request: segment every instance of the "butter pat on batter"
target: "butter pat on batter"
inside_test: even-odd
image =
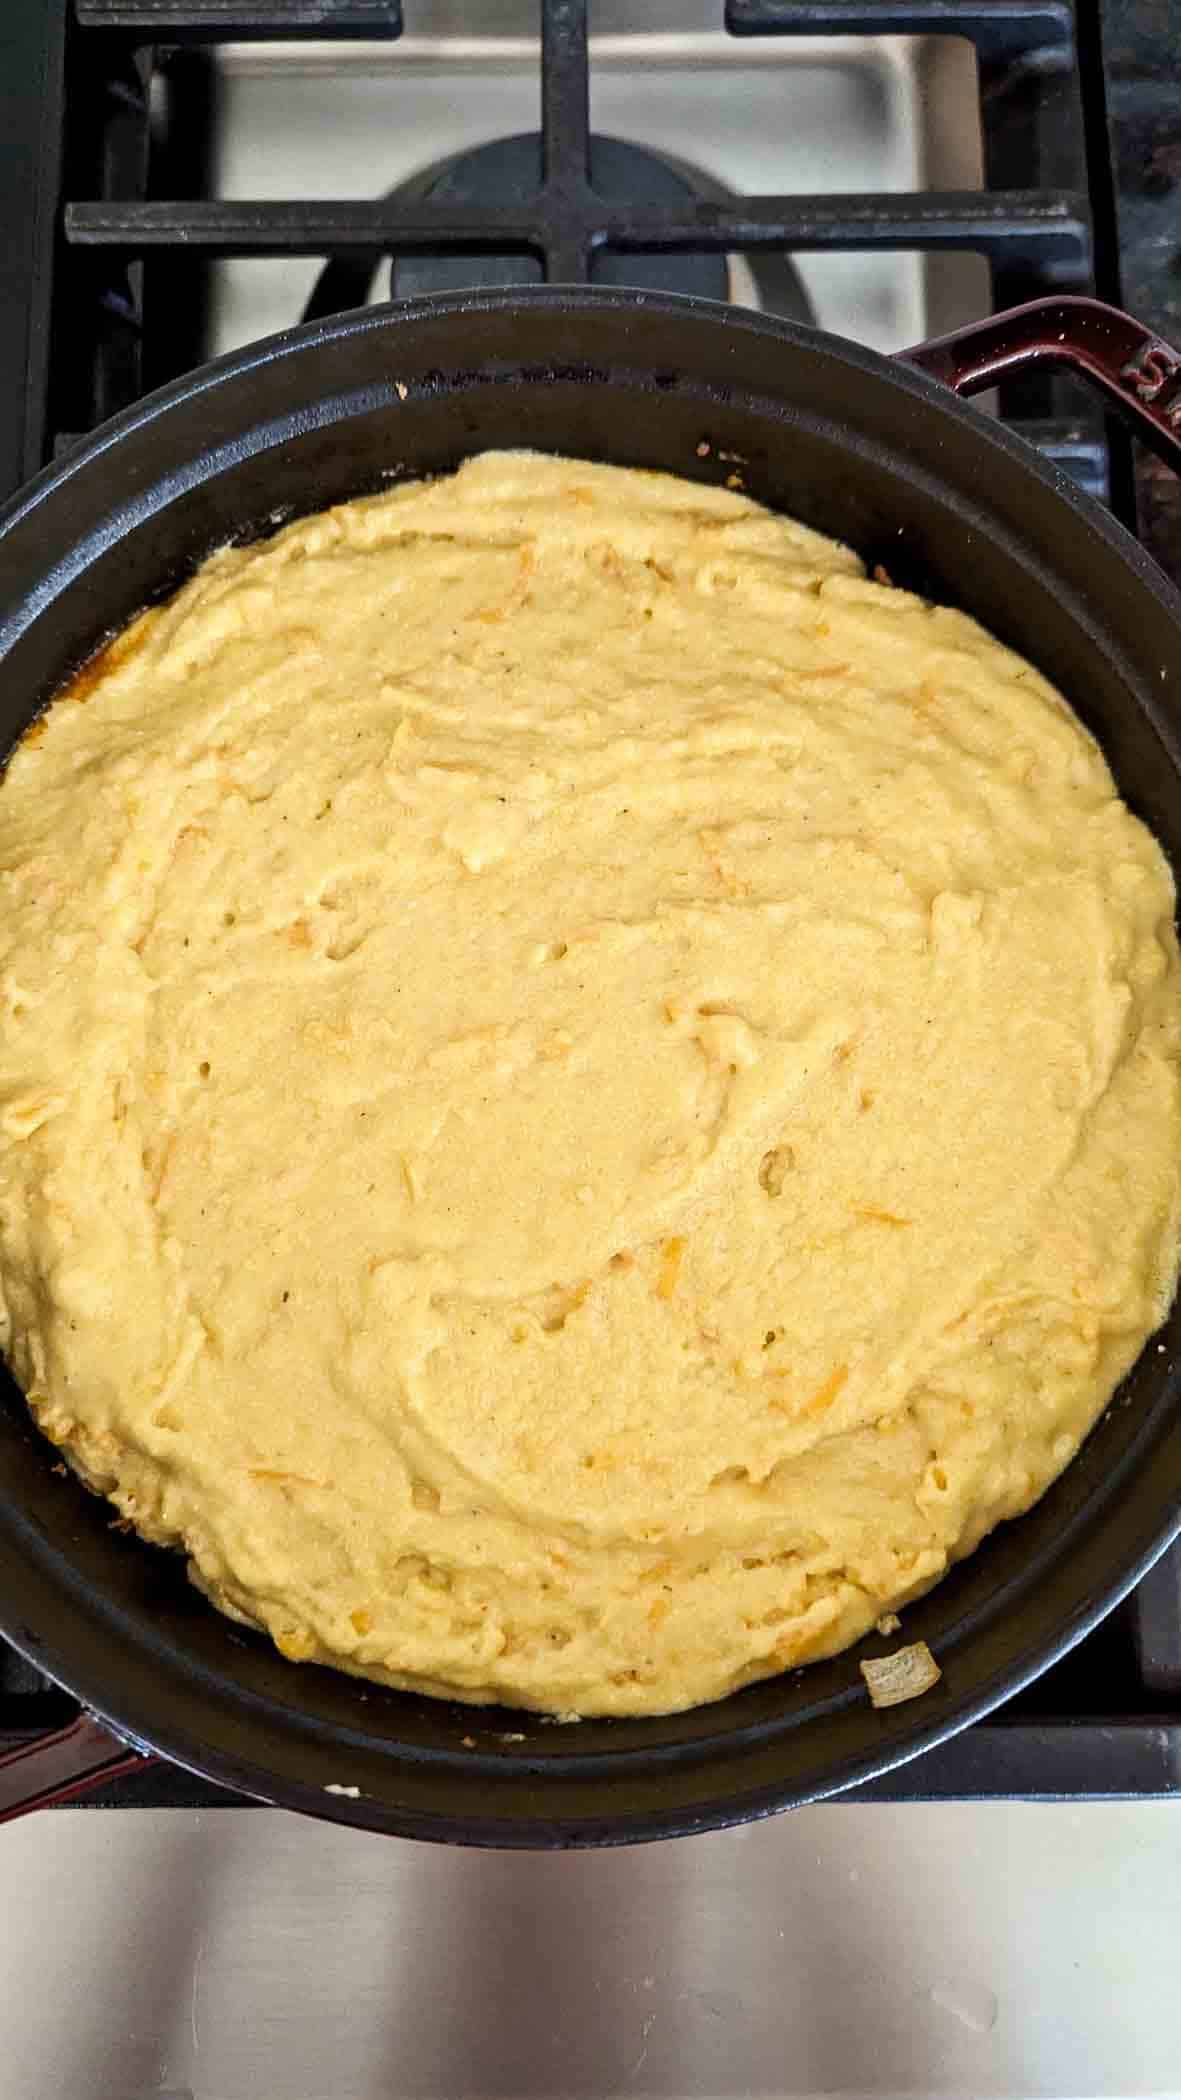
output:
[[[88,668],[23,742],[0,789],[0,1256],[5,1348],[44,1432],[145,1537],[183,1549],[196,1582],[221,1609],[268,1630],[283,1653],[425,1692],[569,1714],[645,1714],[684,1708],[850,1643],[1035,1500],[1068,1461],[1169,1305],[1178,1268],[1179,976],[1171,875],[1076,716],[1037,673],[963,616],[868,579],[852,552],[728,490],[576,461],[506,453],[294,524],[263,545],[223,550]]]

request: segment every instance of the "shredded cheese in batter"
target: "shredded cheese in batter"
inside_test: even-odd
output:
[[[84,672],[17,751],[0,794],[0,1259],[5,1345],[44,1432],[147,1538],[179,1545],[214,1603],[269,1630],[282,1652],[417,1689],[568,1714],[678,1710],[854,1641],[1035,1499],[1068,1461],[1168,1305],[1177,1272],[1179,974],[1169,870],[1074,714],[1036,672],[964,617],[867,578],[853,553],[729,490],[560,459],[506,454],[294,524],[264,545],[223,550]]]

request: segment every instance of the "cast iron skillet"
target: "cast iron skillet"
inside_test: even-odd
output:
[[[144,604],[171,592],[213,546],[401,477],[445,469],[482,447],[526,445],[712,480],[738,473],[750,493],[850,542],[897,581],[967,609],[1060,684],[1101,739],[1125,796],[1181,862],[1181,602],[1126,533],[1029,448],[955,399],[940,380],[972,389],[1031,359],[1070,361],[1139,413],[1159,449],[1181,455],[1181,360],[1127,318],[1087,301],[1046,301],[893,362],[810,329],[701,302],[615,290],[547,290],[444,297],[305,327],[192,374],[109,424],[25,490],[0,518],[0,737],[6,750],[64,678]],[[721,1826],[834,1792],[897,1765],[987,1712],[1073,1645],[1131,1586],[1181,1526],[1180,1314],[1175,1310],[1074,1462],[1031,1514],[1003,1528],[907,1615],[907,1637],[927,1640],[944,1668],[941,1685],[914,1705],[873,1711],[856,1665],[880,1640],[676,1718],[552,1725],[518,1712],[473,1709],[385,1691],[322,1668],[296,1665],[215,1614],[188,1586],[180,1560],[112,1530],[110,1509],[56,1469],[11,1380],[0,1398],[0,1631],[89,1710],[75,1726],[0,1768],[0,1813],[61,1795],[150,1751],[255,1797],[382,1831],[471,1843],[532,1847],[622,1842]]]

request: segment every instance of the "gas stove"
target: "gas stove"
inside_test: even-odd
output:
[[[592,280],[687,291],[813,321],[885,351],[1057,288],[1120,296],[1122,263],[1147,321],[1159,285],[1148,270],[1154,189],[1124,182],[1110,122],[1144,126],[1144,110],[1106,66],[1096,7],[1062,0],[728,0],[652,0],[594,8],[589,39],[582,0],[480,6],[388,0],[9,0],[0,27],[0,130],[8,156],[0,192],[0,496],[116,410],[205,358],[301,320],[382,299],[464,284]],[[1181,1793],[1181,1548],[1083,1644],[997,1715],[852,1798],[1108,1797]],[[987,403],[1181,567],[1177,511],[1156,472],[1065,378],[1009,382]],[[0,1647],[0,1746],[67,1721],[71,1702]],[[91,1798],[110,1805],[185,1809],[234,1799],[178,1770],[159,1765],[116,1781]],[[1181,167],[1181,146],[1153,133],[1165,190]]]

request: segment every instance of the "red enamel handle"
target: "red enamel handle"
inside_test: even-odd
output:
[[[151,1756],[130,1746],[85,1710],[65,1728],[25,1743],[0,1755],[0,1823],[67,1799],[103,1782],[144,1766]]]
[[[972,394],[1011,374],[1040,365],[1066,367],[1093,382],[1132,423],[1138,434],[1176,471],[1181,472],[1181,354],[1123,311],[1087,297],[1046,298],[1008,311],[903,352],[899,356],[961,394]]]

